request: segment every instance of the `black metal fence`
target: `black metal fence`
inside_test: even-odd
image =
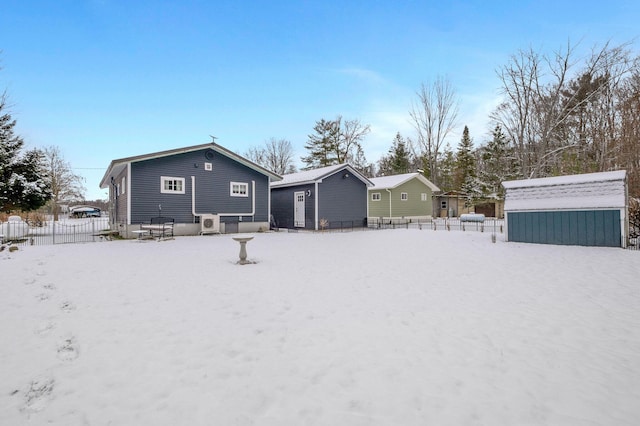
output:
[[[465,221],[458,218],[444,218],[422,219],[400,219],[378,218],[370,218],[368,222],[368,227],[374,229],[386,229],[407,228],[430,229],[436,231],[440,230],[455,231],[472,231],[502,233],[504,230],[504,219],[485,218],[482,222]]]
[[[99,217],[97,218],[75,219],[62,219],[58,221],[46,221],[42,222],[36,226],[32,226],[23,221],[9,221],[0,223],[0,243],[7,244],[7,243],[21,245],[44,245],[95,242],[110,238],[111,234],[109,231],[109,217]]]
[[[412,228],[426,230],[471,231],[499,233],[504,233],[504,219],[485,218],[483,222],[468,222],[462,221],[458,218],[425,218],[421,219],[387,218],[369,218],[364,220],[342,221],[325,221],[321,220],[318,224],[319,231],[336,232],[343,232],[359,230],[407,229]],[[288,223],[281,223],[277,229],[286,229],[290,232],[296,232],[305,228],[296,227]]]

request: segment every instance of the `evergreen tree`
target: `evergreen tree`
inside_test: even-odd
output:
[[[308,135],[308,141],[305,145],[305,149],[309,152],[308,156],[302,157],[302,161],[307,165],[302,170],[309,170],[337,164],[339,164],[338,158],[335,154],[340,141],[340,129],[338,121],[329,121],[322,119],[316,123],[314,130],[314,134]]]
[[[387,155],[382,157],[378,162],[378,175],[391,175],[408,173],[414,168],[413,165],[414,161],[411,152],[408,148],[408,144],[398,131],[395,137]]]
[[[454,179],[454,175],[456,167],[456,159],[454,154],[449,143],[448,142],[443,151],[441,160],[439,161],[440,171],[440,184],[438,185],[441,191],[445,192],[449,192],[457,189],[455,185]]]
[[[407,147],[407,145],[404,139],[398,131],[395,138],[394,137],[393,145],[390,151],[391,159],[391,164],[390,164],[393,174],[400,174],[409,173],[411,169],[411,155]]]
[[[51,196],[51,192],[46,182],[42,177],[42,165],[43,154],[38,150],[30,150],[21,155],[24,142],[20,136],[14,134],[15,121],[9,113],[4,112],[6,108],[6,99],[3,94],[0,98],[0,211],[9,212],[13,210],[20,210],[29,211],[37,209],[43,206]]]
[[[370,126],[362,124],[358,119],[352,120],[344,120],[339,115],[334,121],[328,121],[323,119],[317,122],[314,128],[315,133],[308,136],[308,141],[304,148],[308,150],[309,155],[300,159],[307,165],[302,169],[307,170],[338,164],[349,163],[360,170],[364,171],[371,168],[371,164],[367,163],[361,143],[363,139],[370,130]]]
[[[479,182],[476,175],[476,162],[474,154],[472,138],[471,140],[468,127],[465,125],[462,137],[457,149],[456,158],[454,180],[455,187],[467,196],[466,206],[472,205],[475,200],[480,197],[482,193]]]
[[[469,176],[474,177],[476,176],[476,168],[475,159],[473,153],[473,143],[470,137],[468,127],[464,126],[463,134],[458,146],[456,154],[454,178],[455,189],[460,190],[463,184]]]
[[[504,199],[504,189],[501,184],[503,181],[516,178],[516,167],[515,158],[499,123],[492,132],[492,139],[484,146],[480,148],[481,167],[479,167],[479,174],[484,186],[484,192],[485,196],[496,196],[500,199]]]

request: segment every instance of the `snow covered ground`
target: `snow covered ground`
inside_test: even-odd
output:
[[[396,230],[325,234],[287,233],[256,234],[246,248],[253,265],[235,265],[240,245],[229,236],[181,237],[168,241],[117,241],[87,244],[23,247],[18,252],[0,254],[0,425],[618,425],[638,425],[640,408],[640,252],[619,249],[531,245],[491,241],[489,233],[400,229]]]

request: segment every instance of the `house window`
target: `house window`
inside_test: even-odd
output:
[[[122,190],[121,188],[121,193],[124,194],[125,194],[126,190],[125,179],[127,178],[123,177],[122,176],[121,186]]]
[[[205,171],[212,171],[212,163],[208,162],[206,162],[205,161],[204,166]]]
[[[169,177],[161,176],[161,193],[180,194],[185,194],[185,178]]]
[[[401,195],[401,201],[407,201],[408,199],[408,193],[404,192],[402,192]]]
[[[234,182],[230,182],[230,196],[235,197],[248,197],[248,183]]]
[[[444,210],[448,209],[447,208],[447,202],[446,200],[442,200],[441,202],[441,206],[440,208]]]
[[[381,199],[381,194],[379,193],[372,193],[371,196],[371,200],[374,201],[380,201]]]
[[[421,201],[428,201],[427,193],[421,193]]]

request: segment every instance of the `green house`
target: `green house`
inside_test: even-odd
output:
[[[434,213],[433,202],[433,194],[441,190],[421,174],[421,173],[410,173],[369,179],[375,186],[368,188],[368,214],[369,218],[400,219],[424,219],[433,217]]]

